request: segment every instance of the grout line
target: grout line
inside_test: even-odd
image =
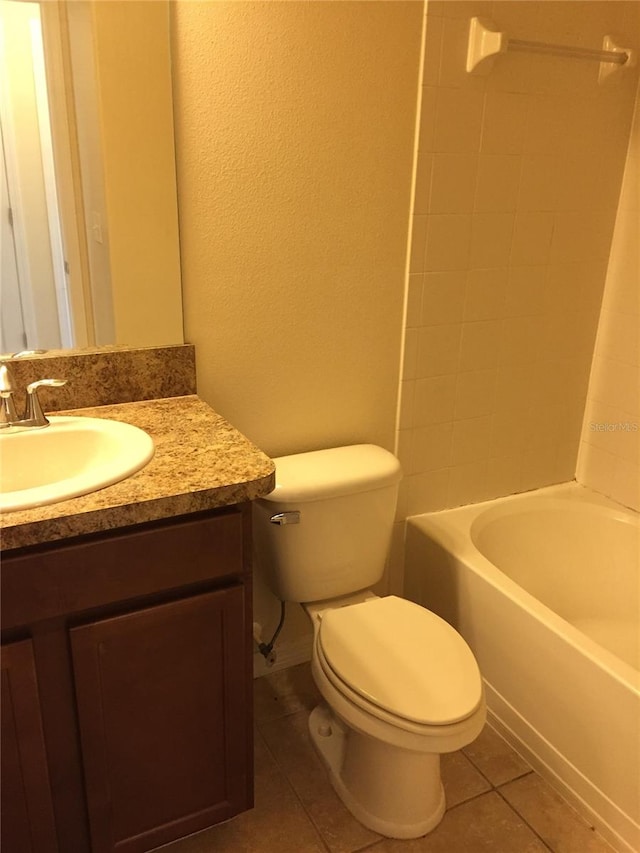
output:
[[[495,789],[497,794],[500,796],[503,801],[523,822],[533,833],[537,837],[547,850],[551,851],[551,853],[557,853],[540,834],[526,819],[520,812],[519,810],[510,803],[499,789]]]
[[[469,761],[477,772],[484,778],[491,787],[492,790],[497,790],[501,787],[535,772],[532,768],[524,771],[511,778],[499,783],[494,783],[467,754],[462,752]]]
[[[283,778],[299,804],[307,821],[308,821],[315,832],[322,846],[327,853],[332,853],[331,849],[325,840],[323,835],[316,824],[298,793],[290,780],[288,775],[280,764],[276,756],[270,746],[266,738],[260,733],[261,738],[278,771]]]

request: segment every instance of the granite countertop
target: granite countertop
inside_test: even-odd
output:
[[[275,485],[274,463],[232,426],[195,395],[127,403],[66,411],[55,414],[106,418],[126,422],[144,429],[155,441],[155,455],[144,468],[122,481],[90,494],[35,508],[0,514],[1,547],[4,551],[230,505],[253,499],[269,493]]]

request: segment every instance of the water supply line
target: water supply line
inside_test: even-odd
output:
[[[273,648],[276,640],[283,626],[285,618],[285,602],[280,600],[280,619],[276,629],[270,641],[266,643],[262,641],[262,626],[258,623],[253,622],[253,636],[257,646],[258,650],[263,656],[268,667],[273,666],[276,661],[277,657],[276,653]]]

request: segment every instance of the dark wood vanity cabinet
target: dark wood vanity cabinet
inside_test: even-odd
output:
[[[7,554],[2,561],[3,670],[2,675],[2,850],[11,853],[89,853],[141,853],[231,817],[252,806],[251,603],[250,528],[249,504]]]
[[[34,851],[53,852],[58,851],[37,680],[32,643],[28,640],[5,645],[2,649],[1,662],[1,737],[0,742],[1,772],[0,790],[1,802],[1,829],[2,849],[14,853],[30,853]]]

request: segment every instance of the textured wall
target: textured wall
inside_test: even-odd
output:
[[[578,462],[577,480],[636,510],[640,510],[640,169],[640,98],[637,97],[634,124],[626,164],[597,336]]]
[[[393,449],[421,26],[421,2],[305,2],[177,2],[173,9],[173,60],[180,227],[186,340],[196,345],[199,394],[270,455],[369,440]]]
[[[464,72],[470,15],[487,16],[512,37],[599,48],[604,35],[612,33],[638,48],[640,4],[629,2],[440,2],[428,1],[426,43],[415,196],[399,440],[400,456],[406,474],[401,512],[412,514],[477,501],[573,479],[591,361],[638,79],[638,68],[619,72],[601,87],[598,82],[598,62],[512,52],[497,58],[489,77],[473,77]]]

